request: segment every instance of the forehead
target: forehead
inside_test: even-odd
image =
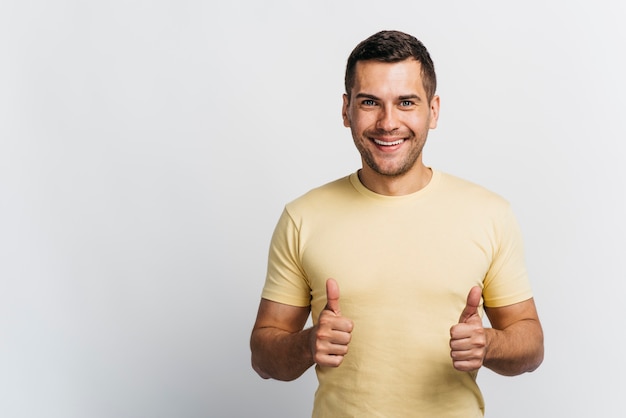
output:
[[[359,93],[382,94],[383,92],[399,94],[417,94],[425,97],[425,90],[422,83],[421,66],[419,61],[412,59],[390,63],[371,60],[357,62],[355,69],[355,81],[353,89],[353,93]]]

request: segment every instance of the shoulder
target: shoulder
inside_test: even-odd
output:
[[[340,215],[349,212],[359,198],[357,192],[352,183],[350,177],[353,175],[348,175],[314,188],[310,190],[291,201],[286,204],[284,210],[284,216],[288,216],[294,224],[300,227],[306,220],[306,223],[327,222]]]
[[[503,198],[498,194],[488,189],[483,186],[471,181],[446,172],[438,171],[441,187],[448,191],[458,193],[475,195],[479,197],[492,198],[497,200],[499,199],[503,200]]]
[[[312,189],[303,194],[286,204],[286,207],[290,210],[303,210],[307,208],[314,208],[325,205],[332,204],[348,197],[355,190],[350,181],[350,175],[332,181]]]
[[[509,201],[501,195],[483,186],[476,183],[445,172],[438,172],[439,179],[436,187],[438,198],[442,200],[446,206],[455,208],[469,215],[496,217],[508,216],[512,209]]]
[[[501,195],[479,184],[445,172],[438,172],[440,178],[439,182],[440,190],[445,193],[449,193],[451,196],[455,196],[459,198],[467,198],[478,199],[486,201],[492,201],[493,203],[508,204],[508,201]]]

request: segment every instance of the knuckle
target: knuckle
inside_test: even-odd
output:
[[[343,356],[337,355],[333,356],[332,357],[332,364],[334,367],[338,367],[343,361]]]

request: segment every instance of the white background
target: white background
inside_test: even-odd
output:
[[[261,380],[250,368],[248,340],[264,278],[268,241],[283,205],[309,189],[358,169],[360,162],[340,115],[345,60],[357,42],[381,29],[400,29],[414,34],[428,46],[437,67],[442,108],[439,127],[430,134],[424,158],[429,165],[482,184],[512,201],[526,240],[528,266],[546,336],[546,359],[539,371],[510,379],[483,370],[479,377],[487,401],[487,417],[624,417],[625,372],[623,343],[626,245],[625,160],[626,65],[624,59],[626,5],[619,1],[438,1],[169,1],[8,1],[0,4],[0,416],[10,418],[308,417],[316,382],[312,372],[291,383]]]

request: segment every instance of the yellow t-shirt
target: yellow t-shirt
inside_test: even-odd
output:
[[[319,384],[314,403],[313,417],[404,417],[470,418],[484,416],[484,402],[476,381],[476,373],[459,372],[453,368],[449,353],[449,328],[458,322],[471,286],[482,286],[484,304],[492,308],[528,300],[532,295],[525,266],[521,233],[509,204],[501,197],[479,186],[433,169],[433,177],[426,187],[413,194],[394,197],[379,195],[365,188],[355,173],[315,189],[286,205],[271,240],[267,277],[262,297],[273,301],[296,306],[311,306],[314,323],[326,304],[325,281],[332,277],[339,283],[341,314],[353,320],[354,328],[348,354],[338,368],[316,367]]]

